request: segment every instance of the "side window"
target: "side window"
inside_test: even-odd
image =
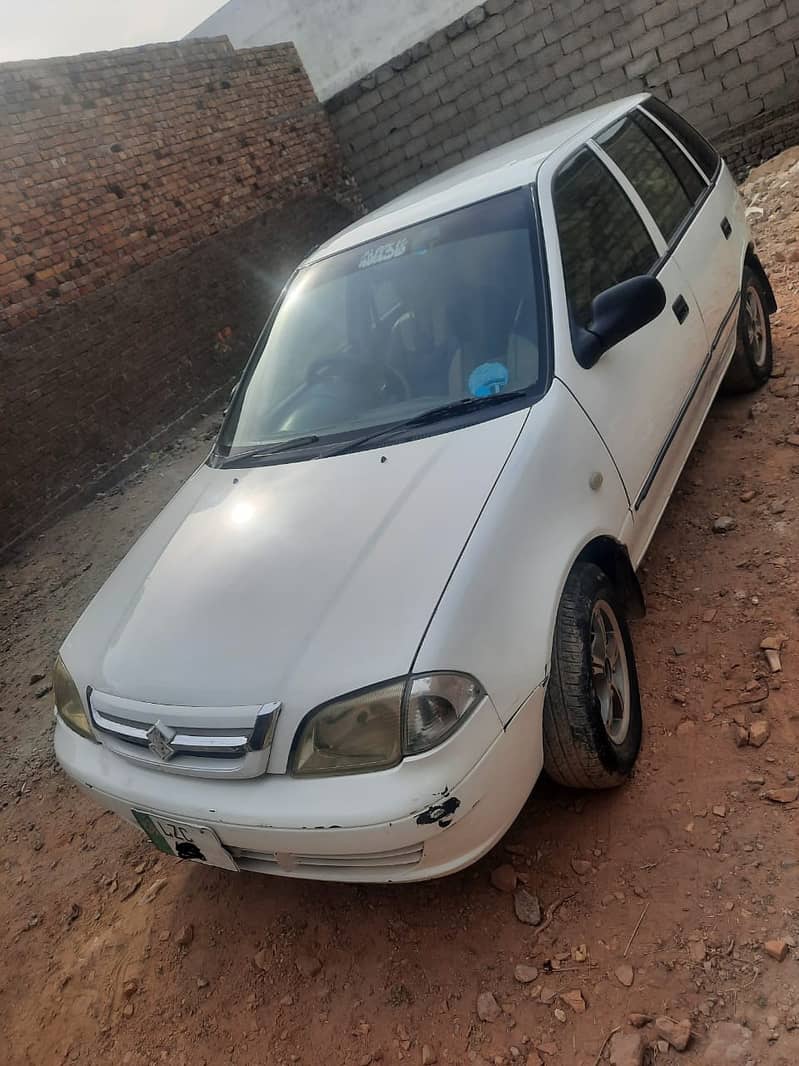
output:
[[[719,164],[719,155],[706,139],[689,123],[665,104],[652,96],[642,106],[671,132],[679,141],[696,162],[709,182],[714,176]]]
[[[692,204],[696,202],[707,187],[707,182],[693,163],[678,144],[654,122],[641,111],[634,115],[634,122],[640,126],[657,147],[664,159],[674,172]]]
[[[687,158],[682,157],[682,178],[676,171],[661,141],[666,140],[673,150],[680,151],[651,121],[643,118],[639,121],[633,116],[627,116],[597,136],[596,141],[616,163],[637,191],[666,239],[670,240],[688,214],[703,188],[700,177]],[[660,144],[651,134],[651,129],[644,128],[644,121],[660,135]],[[693,183],[688,172],[688,167],[693,172]]]
[[[554,203],[567,298],[573,321],[584,328],[590,320],[591,303],[596,296],[617,283],[649,272],[657,258],[657,252],[641,217],[610,172],[590,149],[584,147],[557,173],[553,189]]]

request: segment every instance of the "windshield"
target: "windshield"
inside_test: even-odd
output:
[[[240,449],[275,448],[281,451],[327,440],[343,441],[382,426],[412,420],[428,411],[471,398],[487,398],[524,389],[531,389],[530,403],[545,384],[546,371],[542,356],[538,270],[531,237],[532,206],[529,189],[519,189],[380,238],[301,269],[289,287],[245,373],[222,428],[217,449],[224,455],[236,455]],[[486,417],[508,408],[495,404],[486,407]],[[437,411],[426,431],[436,432]]]

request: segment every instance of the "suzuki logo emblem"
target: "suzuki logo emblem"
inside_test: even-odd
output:
[[[175,735],[175,731],[166,726],[159,720],[149,729],[146,735],[149,749],[158,757],[163,761],[167,761],[175,755],[175,750],[171,743]]]

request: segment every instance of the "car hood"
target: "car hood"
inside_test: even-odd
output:
[[[299,719],[313,706],[347,692],[408,672],[435,606],[528,414],[522,409],[479,424],[391,447],[328,458],[239,470],[200,467],[140,538],[88,607],[66,640],[61,654],[80,686],[142,702],[190,707],[233,707],[282,700],[284,717]]]

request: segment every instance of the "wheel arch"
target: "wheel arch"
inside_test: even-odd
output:
[[[775,295],[768,277],[764,268],[755,250],[753,242],[750,242],[747,248],[744,259],[744,265],[748,266],[759,278],[764,288],[767,299],[767,310],[769,314],[775,313],[778,308]]]
[[[595,536],[573,562],[564,586],[553,643],[551,667],[543,711],[542,726],[545,770],[554,780],[569,787],[598,789],[618,786],[629,777],[640,749],[642,730],[640,699],[634,651],[625,617],[638,617],[643,610],[643,596],[623,545],[611,536]],[[603,598],[601,590],[613,587],[612,601],[619,601],[620,610],[617,617],[618,635],[623,644],[628,684],[626,701],[619,696],[623,709],[629,708],[628,726],[620,737],[612,738],[595,680],[594,609]],[[598,653],[604,657],[604,675],[608,678],[608,660],[606,650]]]
[[[571,567],[581,562],[591,562],[600,567],[613,582],[628,618],[637,619],[642,618],[646,612],[645,598],[626,547],[611,536],[598,536],[591,540],[579,553]]]

